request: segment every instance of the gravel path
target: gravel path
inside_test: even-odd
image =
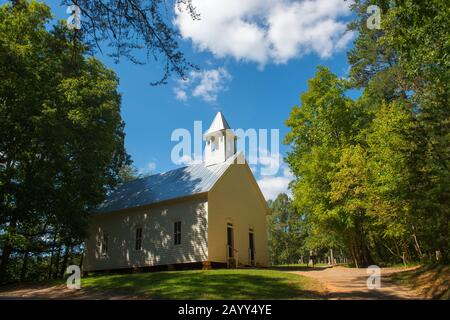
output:
[[[364,268],[357,269],[355,268],[347,268],[338,266],[331,268],[302,268],[298,270],[287,271],[289,272],[312,278],[321,281],[327,289],[326,296],[329,299],[380,299],[384,300],[391,299],[421,299],[422,297],[415,291],[395,285],[390,280],[389,276],[394,273],[411,269],[403,268],[381,268],[381,288],[377,289],[368,289],[366,282],[369,276]]]

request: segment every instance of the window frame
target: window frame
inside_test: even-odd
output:
[[[100,250],[100,253],[102,257],[106,257],[108,256],[109,246],[109,233],[107,232],[103,232],[102,234]]]
[[[253,228],[249,228],[249,233],[248,231],[249,237],[249,250],[252,257],[253,255],[253,259],[251,259],[251,261],[255,261],[256,248],[255,239],[255,233]]]
[[[135,233],[134,250],[137,251],[141,251],[142,249],[142,238],[143,240],[142,231],[142,226],[141,228],[140,226],[135,228]]]
[[[174,240],[173,244],[176,246],[181,245],[182,230],[181,227],[181,220],[177,220],[179,221],[174,221]]]
[[[235,249],[234,242],[234,227],[233,223],[229,222],[227,224],[227,242],[228,258],[234,258],[234,247]]]

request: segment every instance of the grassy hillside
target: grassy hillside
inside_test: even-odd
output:
[[[396,283],[419,291],[423,296],[429,299],[437,299],[450,300],[450,285],[449,281],[450,277],[450,266],[438,265],[431,265],[429,266],[424,266],[417,269],[397,273],[392,276],[392,280]]]
[[[178,271],[117,275],[90,276],[82,279],[82,287],[94,290],[120,292],[124,294],[132,294],[143,298],[164,299],[314,299],[322,298],[312,291],[323,291],[321,284],[315,280],[293,274],[271,270],[237,269],[239,270],[210,270]]]

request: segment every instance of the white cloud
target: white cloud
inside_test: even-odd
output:
[[[175,98],[178,100],[182,101],[186,101],[188,97],[186,91],[185,91],[179,87],[175,87],[177,88],[174,88]]]
[[[153,174],[156,168],[157,167],[156,162],[152,161],[148,163],[147,163],[145,167],[138,170],[138,174],[142,175],[146,175]]]
[[[226,89],[225,82],[231,79],[231,76],[226,69],[221,67],[217,69],[206,70],[198,72],[192,72],[191,75],[192,81],[199,80],[199,83],[195,87],[193,91],[192,96],[199,97],[208,102],[213,102],[217,100],[217,94],[221,91]]]
[[[284,163],[283,168],[281,175],[275,176],[262,176],[262,178],[257,180],[259,186],[264,195],[266,200],[273,200],[281,193],[286,193],[290,195],[288,188],[289,183],[293,180],[293,176],[288,167]]]
[[[179,81],[178,86],[174,88],[175,96],[177,100],[186,101],[188,98],[188,91],[190,91],[192,96],[199,98],[207,102],[216,102],[220,92],[227,89],[226,84],[232,78],[228,71],[222,67],[215,69],[213,69],[190,72],[188,79]]]
[[[349,5],[352,1],[338,0],[305,0],[301,1],[289,0],[193,0],[193,4],[201,16],[199,20],[193,20],[187,12],[175,8],[176,15],[174,22],[179,29],[183,38],[191,40],[196,48],[201,51],[210,51],[217,57],[233,57],[237,60],[243,60],[255,62],[262,66],[269,62],[284,63],[293,58],[313,52],[323,58],[327,58],[337,51],[344,49],[354,34],[346,31],[346,22],[342,19],[350,14]]]
[[[190,165],[195,163],[195,162],[190,155],[184,155],[175,161],[174,162],[175,164],[180,165]]]
[[[152,171],[154,171],[156,168],[156,163],[154,162],[149,162],[147,165],[147,170]]]

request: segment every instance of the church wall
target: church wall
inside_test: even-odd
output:
[[[268,262],[268,254],[266,220],[267,207],[260,197],[262,196],[247,164],[233,164],[225,173],[209,193],[209,208],[208,213],[209,219],[208,244],[209,260],[216,262],[226,262],[227,227],[227,223],[232,223],[234,231],[234,245],[238,252],[238,258],[240,264],[249,265],[249,228],[254,230],[256,252],[255,256],[257,265],[267,266]]]
[[[103,214],[92,218],[90,226],[90,236],[86,243],[83,271],[89,271],[128,268],[206,261],[208,257],[207,235],[208,217],[208,206],[206,195],[199,197],[189,198],[183,201],[162,205],[125,210],[120,212]],[[175,221],[181,221],[181,244],[174,245],[174,225]],[[102,233],[108,233],[108,254],[103,257],[100,252]],[[136,228],[142,228],[142,250],[135,250]]]

